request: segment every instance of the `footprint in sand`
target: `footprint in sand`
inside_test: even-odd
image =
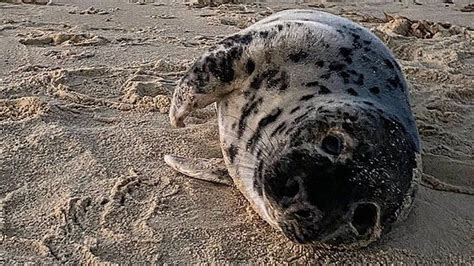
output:
[[[48,108],[47,104],[38,97],[23,97],[18,99],[8,100],[0,100],[0,121],[16,121],[38,117],[46,112]]]
[[[63,45],[84,46],[103,45],[109,42],[106,38],[85,33],[49,33],[43,32],[35,33],[37,32],[28,34],[25,38],[22,38],[18,41],[22,44],[27,45],[33,45],[37,46],[48,45],[54,46]]]
[[[423,20],[412,20],[405,17],[399,16],[392,16],[385,13],[387,22],[377,27],[377,29],[387,34],[395,35],[399,35],[407,37],[414,37],[424,39],[430,39],[440,37],[448,37],[453,35],[464,34],[467,32],[466,28],[459,26],[452,25],[449,23],[437,23],[429,21]]]
[[[168,80],[161,78],[151,77],[138,75],[133,77],[124,84],[124,95],[121,101],[132,104],[138,109],[149,111],[158,111],[161,113],[168,113],[171,102],[170,101],[171,90],[165,87],[166,85],[173,86],[174,82],[172,80]]]

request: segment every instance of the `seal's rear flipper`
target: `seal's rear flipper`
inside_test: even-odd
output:
[[[178,156],[170,155],[165,155],[164,159],[167,165],[168,165],[175,170],[187,176],[198,179],[210,182],[222,184],[230,186],[233,184],[231,177],[229,175],[225,165],[223,159],[219,159],[187,158]]]

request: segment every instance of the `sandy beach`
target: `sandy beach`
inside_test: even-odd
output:
[[[474,19],[474,6],[467,1],[456,1],[452,4],[435,1],[362,3],[280,4],[230,4],[210,6],[169,1],[146,3],[122,0],[54,0],[49,5],[25,4],[12,1],[0,1],[0,137],[0,264],[35,263],[232,263],[427,263],[470,264],[474,263]],[[185,128],[171,128],[167,115],[174,86],[195,58],[219,40],[275,12],[288,8],[308,8],[322,10],[349,18],[369,28],[389,46],[401,64],[410,86],[411,102],[422,141],[423,168],[426,179],[420,189],[412,212],[406,221],[377,243],[360,250],[338,250],[294,244],[263,221],[236,188],[212,184],[187,178],[165,165],[162,157],[166,154],[210,158],[222,157],[219,145],[215,110],[211,107],[192,113]],[[436,177],[441,183],[430,183],[429,177]],[[452,192],[439,190],[448,187]]]

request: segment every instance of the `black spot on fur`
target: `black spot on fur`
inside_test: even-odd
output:
[[[370,45],[371,43],[371,41],[369,40],[363,40],[363,43],[367,45]]]
[[[253,91],[247,90],[245,92],[244,90],[244,95],[246,99],[250,98],[248,97],[252,95],[254,98],[255,95],[251,92]]]
[[[300,100],[301,101],[306,101],[311,99],[314,98],[314,94],[309,94],[311,95],[306,95],[301,97]]]
[[[309,82],[304,85],[307,87],[312,87],[319,86],[319,82],[317,81],[312,81],[314,82]]]
[[[291,114],[292,114],[301,108],[299,107],[301,106],[297,106],[291,110],[290,113]]]
[[[241,138],[245,129],[247,120],[251,113],[257,110],[258,110],[258,106],[263,102],[263,100],[261,97],[256,100],[256,101],[251,102],[247,102],[243,107],[242,110],[242,114],[239,121],[238,136],[238,138]]]
[[[298,51],[300,52],[294,53],[289,55],[289,59],[294,62],[296,63],[308,57],[308,53],[307,53],[303,51]]]
[[[247,62],[245,68],[246,66],[246,70],[247,74],[249,74],[253,73],[253,72],[255,69],[255,64],[254,62],[250,57]]]
[[[270,136],[272,137],[276,135],[276,134],[280,134],[282,132],[286,129],[286,122],[282,122],[271,134]]]
[[[228,149],[228,153],[229,157],[231,163],[233,163],[235,158],[238,153],[238,148],[233,144],[232,143]]]
[[[283,109],[279,108],[275,108],[271,113],[260,120],[254,133],[247,143],[247,149],[251,149],[253,151],[255,148],[257,141],[260,139],[262,131],[267,126],[275,122],[281,114]]]
[[[289,76],[287,72],[286,71],[282,71],[281,74],[281,80],[279,90],[282,91],[286,90],[288,88],[289,84]]]
[[[267,31],[261,31],[259,34],[261,38],[267,38],[269,34],[269,32]]]
[[[339,49],[340,53],[344,58],[344,59],[347,63],[351,64],[352,62],[353,49],[352,48],[342,47],[340,48]]]
[[[346,67],[346,65],[344,64],[339,63],[335,62],[331,62],[329,66],[329,70],[334,71],[340,71]]]
[[[360,74],[359,72],[357,80],[354,81],[355,84],[360,86],[364,85],[364,76],[361,72]]]
[[[359,44],[361,43],[357,40],[355,40],[352,45],[353,45],[354,50],[355,49],[359,49],[362,48],[362,44]]]
[[[344,71],[343,71],[339,73],[341,77],[345,79],[350,77],[349,73],[348,73]]]
[[[390,69],[394,69],[394,65],[393,64],[390,60],[386,59],[384,59],[385,66],[386,64]]]
[[[309,108],[306,112],[299,116],[294,119],[292,123],[293,125],[297,125],[298,124],[307,117],[308,113],[312,112],[315,109],[313,108]]]
[[[246,45],[250,44],[252,42],[253,38],[252,34],[250,33],[248,33],[244,35],[239,39],[239,43]]]
[[[328,94],[332,92],[326,87],[322,85],[318,86],[320,87],[319,94]]]
[[[264,80],[267,80],[274,77],[278,72],[277,70],[273,69],[270,69],[266,70],[255,77],[250,84],[250,87],[257,90],[258,89],[260,88]]]
[[[380,93],[380,91],[379,87],[376,86],[374,87],[369,88],[369,90],[371,93],[376,95]]]
[[[319,89],[318,93],[321,94],[327,94],[332,92],[325,86],[324,85],[320,85],[318,81],[312,81],[314,82],[309,82],[304,85],[307,87],[319,87]]]
[[[358,96],[358,94],[353,88],[349,88],[347,91],[350,95],[354,96]]]
[[[326,73],[320,76],[321,80],[322,79],[328,80],[331,76],[333,72],[330,72]]]
[[[252,33],[248,33],[244,35],[237,34],[230,36],[218,43],[221,44],[226,48],[236,46],[236,44],[244,45],[248,45],[252,42],[253,38]]]
[[[268,79],[268,87],[271,88],[278,88],[278,90],[283,91],[287,89],[289,84],[289,76],[286,71],[281,71],[281,72],[278,78],[274,76]]]
[[[283,27],[282,25],[277,25],[278,31],[280,31],[284,28]]]
[[[227,83],[231,82],[234,78],[234,74],[233,64],[235,60],[239,59],[243,51],[243,48],[239,46],[236,46],[231,48],[226,51],[224,50],[218,51],[204,58],[203,64],[201,68],[203,72],[208,71],[219,80],[223,82]],[[194,72],[198,73],[200,69],[195,67]]]
[[[363,46],[362,45],[360,42],[360,35],[355,33],[351,33],[351,34],[353,37],[353,41],[352,45],[354,49],[359,49]]]
[[[392,78],[387,79],[387,81],[392,87],[397,88],[400,86],[400,80],[398,76],[395,76]]]
[[[243,52],[243,48],[238,46],[237,47],[233,47],[228,51],[227,56],[225,59],[229,60],[234,61],[240,58]]]
[[[357,74],[359,73],[354,70],[351,69],[347,70],[348,73],[352,75],[359,75]]]
[[[324,61],[320,60],[321,61],[317,61],[316,64],[315,62],[316,66],[320,67],[324,67]]]
[[[371,102],[365,101],[361,102],[363,103],[370,106],[374,106],[375,105]]]
[[[254,175],[255,177],[254,182],[253,184],[255,189],[260,196],[264,195],[263,194],[262,186],[263,182],[262,178],[263,174],[263,172],[264,160],[260,160],[260,161],[257,168],[255,170]]]

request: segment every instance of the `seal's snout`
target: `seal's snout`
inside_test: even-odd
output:
[[[375,233],[377,232],[377,227],[379,226],[380,214],[380,210],[378,205],[374,203],[368,202],[364,202],[362,203],[358,203],[354,204],[354,209],[352,213],[351,222],[352,226],[356,229],[358,235],[362,236],[365,235]]]
[[[369,244],[380,237],[382,229],[380,223],[381,210],[378,204],[371,202],[358,202],[351,205],[349,211],[345,214],[338,212],[332,214],[336,219],[328,223],[323,220],[323,213],[316,208],[307,205],[295,204],[285,215],[285,222],[281,224],[282,231],[292,240],[302,244],[314,242],[324,242],[329,244],[338,245],[344,244],[348,247],[355,246],[365,246]]]

